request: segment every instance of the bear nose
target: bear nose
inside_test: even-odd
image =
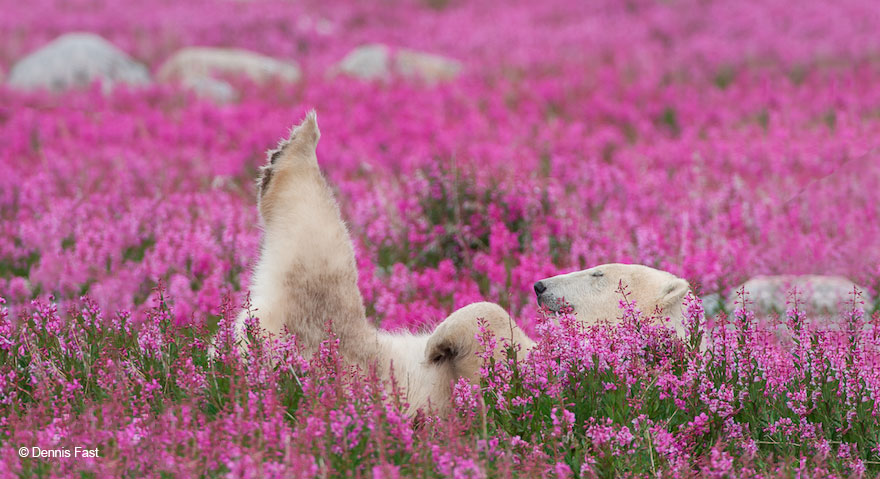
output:
[[[536,295],[540,296],[543,292],[545,292],[547,288],[545,284],[541,281],[539,281],[534,284],[534,290],[536,294]]]

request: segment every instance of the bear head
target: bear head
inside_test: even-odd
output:
[[[479,337],[481,333],[480,322],[496,341],[493,355],[497,362],[506,359],[505,345],[518,346],[523,356],[534,346],[534,342],[521,330],[504,309],[495,303],[481,302],[471,304],[456,311],[439,324],[429,338],[425,352],[426,363],[445,371],[446,375],[441,383],[448,384],[461,376],[474,383],[478,383],[482,361],[479,355],[481,348]]]
[[[625,287],[630,301],[634,302],[639,310],[650,316],[658,309],[661,316],[672,317],[673,326],[680,332],[681,303],[689,288],[688,282],[670,273],[642,265],[614,263],[595,266],[584,270],[542,279],[534,284],[538,304],[557,313],[569,305],[580,322],[586,324],[593,324],[602,320],[615,321],[621,314],[619,304],[623,297],[619,291],[621,284]]]

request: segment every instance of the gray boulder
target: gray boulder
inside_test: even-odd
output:
[[[61,36],[17,62],[10,71],[8,81],[9,87],[25,90],[45,89],[55,91],[86,87],[96,80],[101,80],[106,88],[118,83],[133,85],[145,85],[150,83],[150,77],[146,67],[130,58],[127,54],[101,37],[91,33],[69,33]]]
[[[407,49],[392,50],[388,45],[375,43],[362,45],[356,48],[344,57],[334,69],[334,73],[346,75],[366,80],[385,80],[397,75],[406,78],[419,80],[431,83],[455,80],[462,71],[462,65],[459,61],[438,55]]]
[[[359,46],[346,55],[337,66],[336,72],[365,80],[386,79],[391,76],[391,50],[387,45],[379,44],[368,44]]]
[[[748,294],[746,298],[753,303],[750,307],[759,317],[775,313],[784,314],[789,306],[785,304],[792,289],[797,288],[804,313],[835,315],[845,311],[854,288],[861,292],[865,310],[870,311],[873,306],[873,300],[867,295],[866,290],[847,279],[839,276],[809,275],[773,275],[771,276],[757,276],[750,279],[740,286],[730,291],[724,308],[731,312],[736,308],[737,292],[744,288]]]
[[[206,47],[188,47],[180,50],[170,57],[160,68],[157,74],[157,80],[166,83],[178,82],[203,97],[207,97],[224,103],[236,99],[239,93],[227,82],[222,78],[236,77],[247,78],[256,83],[263,83],[274,79],[289,83],[297,82],[302,76],[299,66],[293,62],[280,60],[243,49]]]
[[[395,67],[395,71],[402,76],[410,78],[419,78],[431,82],[451,81],[458,77],[462,70],[462,64],[458,61],[441,56],[407,49],[402,49],[397,52],[394,59]]]
[[[716,315],[721,311],[723,303],[722,299],[720,294],[716,293],[711,294],[707,295],[700,298],[702,300],[703,306],[704,311],[707,317],[712,317]]]
[[[181,79],[180,84],[185,88],[196,93],[198,97],[210,99],[219,103],[227,103],[235,101],[239,98],[239,92],[230,83],[223,80],[211,77],[191,77]]]

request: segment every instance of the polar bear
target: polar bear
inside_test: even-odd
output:
[[[613,263],[601,265],[587,269],[540,280],[533,284],[538,304],[557,312],[566,304],[571,306],[580,323],[590,325],[603,320],[616,321],[620,316],[619,302],[622,298],[618,291],[619,283],[626,286],[632,300],[641,311],[651,316],[658,309],[661,317],[669,317],[671,325],[680,337],[684,337],[682,301],[690,289],[688,282],[670,273],[642,265]]]
[[[367,320],[361,294],[358,288],[358,276],[352,242],[333,194],[318,166],[316,150],[320,135],[315,114],[313,110],[275,150],[269,151],[267,164],[261,168],[257,186],[259,211],[263,230],[261,249],[250,287],[252,309],[264,330],[276,335],[287,331],[295,335],[305,356],[314,354],[326,338],[327,324],[339,341],[339,351],[344,361],[363,368],[375,367],[380,376],[386,379],[393,375],[404,391],[411,412],[430,405],[441,411],[448,407],[452,382],[461,377],[476,379],[479,371],[478,350],[479,319],[483,320],[499,340],[519,344],[527,350],[534,344],[511,319],[505,310],[496,304],[483,302],[464,306],[444,320],[432,334],[395,333],[379,330]],[[247,311],[243,311],[237,320],[236,331],[241,339]]]

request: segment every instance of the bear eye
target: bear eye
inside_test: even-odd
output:
[[[595,271],[591,273],[592,278],[593,277],[600,277],[604,276],[604,273],[601,271]]]

